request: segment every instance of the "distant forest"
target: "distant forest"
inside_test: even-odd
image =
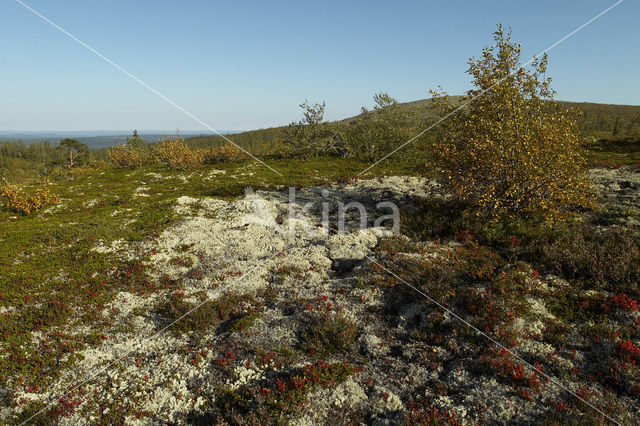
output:
[[[0,180],[15,181],[19,182],[30,179],[35,176],[42,176],[50,174],[54,170],[63,167],[68,163],[68,153],[57,144],[55,145],[48,142],[42,142],[30,144],[26,144],[22,142],[5,141],[0,143]],[[79,158],[76,164],[80,164],[94,160],[96,152],[89,151],[82,155],[86,158]]]
[[[559,104],[576,107],[581,110],[583,114],[578,121],[581,130],[584,136],[589,137],[594,137],[598,139],[610,139],[636,137],[640,137],[640,106],[610,105],[590,103],[579,103],[559,102]]]
[[[0,141],[0,180],[20,182],[47,175],[69,165],[68,150],[49,142],[40,142],[28,144],[18,141]],[[608,141],[622,139],[640,139],[640,106],[610,105],[606,104],[565,102],[559,101],[560,105],[567,108],[576,107],[583,112],[578,122],[581,132],[592,143],[597,140]],[[284,149],[283,141],[286,136],[288,126],[254,130],[228,135],[233,141],[255,155],[264,156],[275,155]],[[435,115],[431,107],[431,99],[397,104],[407,117],[421,116],[421,121],[428,123],[435,121]],[[227,144],[226,139],[220,136],[186,136],[185,141],[188,146],[195,149],[215,147]],[[107,161],[106,153],[104,149],[88,149],[79,154],[73,165],[81,165],[98,161]],[[339,123],[345,126],[355,125],[364,115],[376,113],[364,109],[360,115],[342,120]],[[455,101],[460,101],[462,97],[451,97]]]

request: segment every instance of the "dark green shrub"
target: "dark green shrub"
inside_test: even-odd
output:
[[[314,321],[303,335],[304,348],[311,353],[322,355],[326,355],[346,352],[353,346],[358,329],[356,323],[350,319],[338,314],[325,313]]]

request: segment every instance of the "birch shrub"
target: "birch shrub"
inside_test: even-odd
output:
[[[462,103],[469,102],[457,112],[453,112],[457,107],[444,92],[432,92],[434,105],[443,120],[440,126],[440,134],[434,150],[442,184],[449,192],[469,206],[469,211],[479,216],[499,220],[530,218],[554,220],[567,216],[574,207],[589,207],[592,203],[584,169],[585,163],[580,151],[581,140],[576,123],[577,111],[563,111],[553,100],[554,93],[550,86],[551,78],[546,78],[547,56],[534,59],[529,70],[519,63],[520,45],[511,41],[511,33],[506,33],[500,25],[494,35],[495,45],[485,48],[480,59],[470,58],[468,72],[473,78],[474,89],[468,91]]]

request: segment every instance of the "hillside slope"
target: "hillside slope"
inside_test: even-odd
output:
[[[578,124],[584,136],[594,138],[613,138],[636,137],[640,136],[640,106],[569,102],[565,101],[557,101],[567,109],[576,107],[584,113],[578,120]],[[230,137],[233,141],[253,153],[265,155],[273,152],[276,148],[281,147],[285,132],[286,126],[280,126],[271,128],[252,130],[235,134]],[[434,121],[438,118],[432,107],[432,99],[423,99],[398,104],[407,115],[420,114],[429,121]],[[225,139],[219,136],[196,136],[187,138],[187,143],[194,148],[198,148],[222,145],[226,143]],[[355,122],[360,118],[359,114],[337,121],[338,124],[347,124]],[[451,96],[452,100],[460,101],[463,96]]]
[[[584,136],[595,137],[627,137],[640,135],[640,106],[628,105],[607,104],[584,102],[559,101],[558,102],[565,109],[578,108],[583,114],[577,121]],[[432,107],[431,98],[399,103],[400,108],[408,113],[418,111],[430,119],[434,120],[438,118]],[[341,120],[345,124],[358,119],[358,115]],[[459,102],[464,98],[461,96],[451,96],[451,101]]]

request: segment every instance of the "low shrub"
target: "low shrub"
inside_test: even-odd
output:
[[[456,249],[455,253],[456,269],[467,277],[472,280],[481,279],[490,279],[494,274],[496,269],[503,263],[498,254],[486,246],[480,245],[473,241],[471,241],[466,244]]]
[[[357,326],[354,321],[341,315],[326,313],[316,320],[303,335],[304,348],[310,352],[321,355],[326,355],[346,352],[353,346],[358,330]]]
[[[640,277],[640,240],[636,232],[617,228],[602,230],[589,226],[584,226],[571,229],[552,243],[542,247],[543,263],[555,272],[567,279],[578,279],[593,287],[605,289],[616,292],[623,291],[637,296]]]
[[[279,374],[268,379],[262,385],[253,388],[243,387],[236,389],[222,388],[215,402],[219,416],[215,424],[289,424],[284,420],[288,417],[296,418],[309,410],[313,406],[309,400],[309,394],[320,389],[330,389],[347,380],[351,376],[358,373],[362,370],[356,366],[345,363],[330,363],[320,360],[315,363],[307,365],[290,373]]]
[[[490,348],[479,356],[479,366],[496,375],[500,381],[507,383],[516,388],[518,395],[528,400],[533,401],[533,396],[537,395],[544,389],[547,379],[539,376],[538,372],[532,369],[512,356],[506,349]]]
[[[406,413],[404,419],[404,424],[408,426],[419,425],[432,425],[436,426],[441,425],[450,425],[454,426],[461,425],[458,415],[454,412],[446,409],[441,412],[433,406],[429,406],[429,408],[425,410],[414,409]]]
[[[0,188],[0,199],[4,201],[5,206],[16,212],[28,215],[28,214],[41,208],[41,207],[58,204],[60,200],[59,196],[53,193],[46,187],[38,188],[31,194],[18,190],[14,185],[6,185],[1,187]]]
[[[182,139],[176,138],[172,139],[165,139],[158,145],[153,148],[153,155],[157,162],[168,166],[173,169],[182,170],[192,169],[202,164],[203,160],[203,152],[193,150],[186,145]]]
[[[107,150],[107,155],[110,161],[119,167],[123,167],[132,168],[145,165],[150,164],[151,160],[150,155],[128,145],[118,145]]]
[[[537,220],[528,220],[520,218],[495,222],[487,221],[472,215],[464,215],[470,206],[459,200],[447,200],[433,198],[416,201],[417,210],[404,213],[406,218],[403,222],[401,232],[414,240],[443,240],[454,239],[461,242],[471,239],[491,247],[502,253],[506,249],[511,252],[525,249],[530,249],[529,245],[542,239],[551,232],[551,224]],[[514,242],[517,242],[518,250],[514,250]],[[515,235],[517,241],[512,240]]]
[[[213,164],[221,162],[238,161],[242,160],[247,158],[248,156],[243,150],[231,144],[227,144],[219,147],[218,148],[208,149],[203,152],[203,162],[206,164]]]
[[[106,164],[104,161],[101,161],[91,164],[85,164],[81,166],[72,168],[68,171],[68,175],[74,177],[80,176],[91,173],[95,172],[106,166]]]
[[[622,393],[634,398],[640,397],[640,349],[631,339],[625,339],[616,341],[610,340],[606,340],[599,344],[598,352],[605,355],[599,355],[598,363],[593,369],[590,376],[594,380],[599,382],[608,389],[612,389],[618,394]]]
[[[327,388],[332,388],[343,382],[355,373],[359,372],[358,367],[345,363],[329,363],[321,360],[313,364],[308,364],[296,373],[283,380],[276,379],[275,388],[270,389],[264,388],[259,391],[259,398],[264,399],[264,403],[271,413],[293,413],[303,407],[308,400],[308,394],[318,389]]]

